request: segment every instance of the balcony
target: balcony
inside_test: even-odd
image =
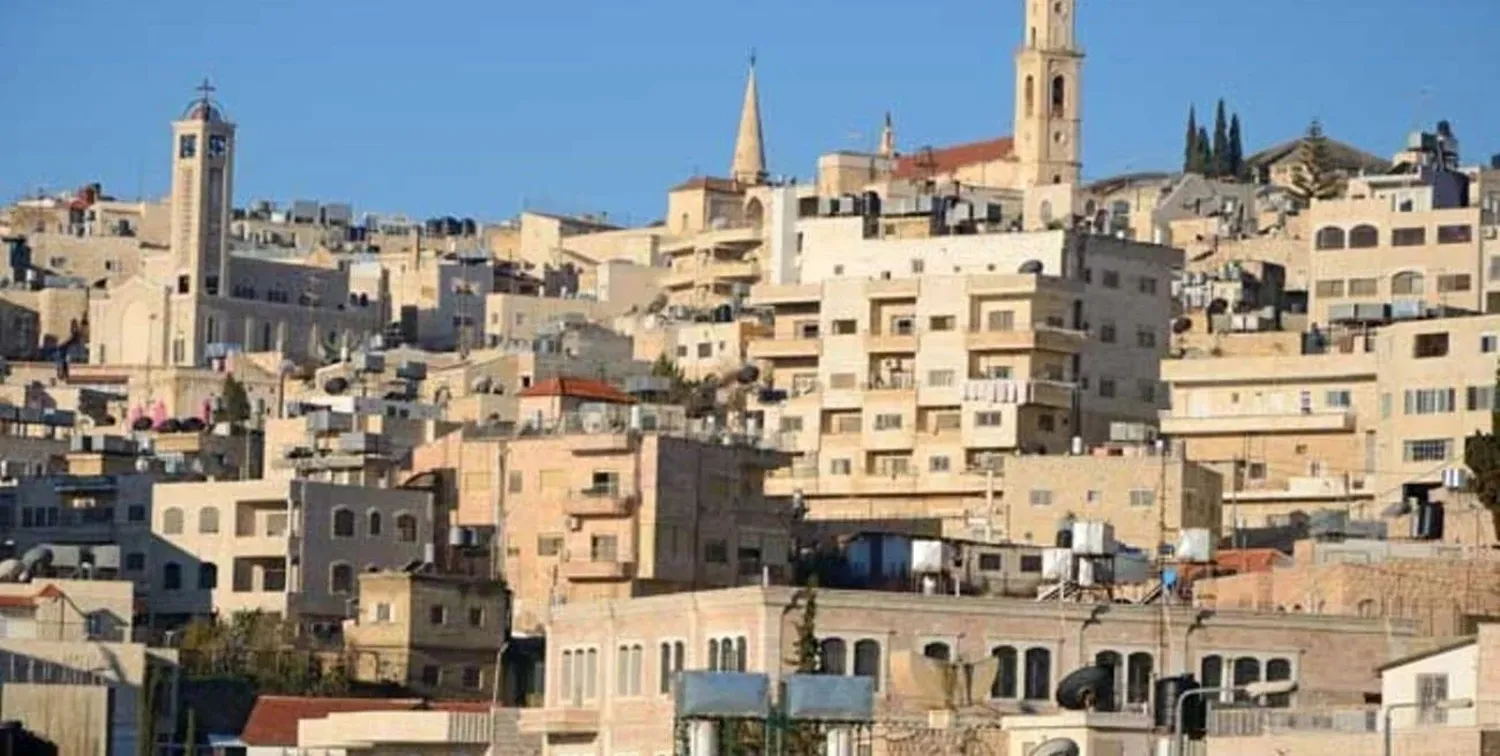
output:
[[[1376,362],[1374,353],[1274,356],[1207,359],[1183,359],[1163,360],[1161,370],[1161,381],[1175,385],[1274,382],[1309,382],[1372,379],[1376,377]]]
[[[519,728],[522,733],[534,735],[587,735],[597,733],[600,728],[600,712],[596,709],[587,709],[571,706],[567,707],[530,708],[519,710]]]
[[[613,488],[591,488],[571,492],[562,505],[564,515],[579,517],[622,517],[630,515],[636,502],[636,495],[629,493],[623,493]]]
[[[919,292],[919,278],[896,278],[887,280],[871,280],[866,285],[866,295],[873,300],[900,299],[915,299]]]
[[[822,293],[821,284],[773,284],[761,283],[753,288],[748,302],[749,306],[763,306],[809,304],[819,304]]]
[[[748,355],[750,359],[765,359],[818,358],[821,353],[821,341],[815,338],[783,339],[757,339],[749,342]]]
[[[1002,378],[971,378],[963,383],[960,389],[962,400],[966,403],[989,405],[1038,405],[1063,409],[1072,409],[1077,385],[1071,382],[1047,380],[1027,381]]]
[[[627,580],[634,576],[635,564],[633,560],[586,560],[580,559],[564,561],[559,566],[560,574],[564,579],[577,582]]]
[[[1084,344],[1084,333],[1077,331],[1043,326],[1032,330],[992,330],[978,329],[970,331],[966,339],[966,348],[971,351],[1039,351],[1070,354],[1078,352]]]
[[[864,338],[864,347],[866,352],[873,354],[887,354],[896,353],[915,354],[917,350],[917,337],[914,330],[904,333],[896,333],[886,332],[866,334]]]
[[[1221,415],[1198,417],[1175,415],[1170,411],[1163,411],[1160,416],[1160,429],[1163,434],[1171,436],[1216,435],[1234,435],[1250,433],[1347,432],[1352,432],[1356,426],[1355,414],[1351,411],[1335,411],[1291,413]]]

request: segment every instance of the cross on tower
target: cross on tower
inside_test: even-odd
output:
[[[201,95],[201,100],[206,103],[210,100],[210,96],[216,89],[211,83],[209,79],[205,77],[200,85],[195,88]]]

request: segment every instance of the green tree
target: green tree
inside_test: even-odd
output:
[[[219,409],[215,412],[214,421],[219,422],[243,423],[249,420],[251,416],[251,408],[249,398],[244,385],[232,375],[226,375],[221,392]]]
[[[1208,175],[1212,169],[1212,154],[1210,138],[1206,127],[1200,125],[1196,142],[1196,155],[1195,162],[1201,167],[1197,172],[1202,175]]]
[[[1229,135],[1227,175],[1238,179],[1247,179],[1247,171],[1244,161],[1241,124],[1238,114],[1236,113],[1232,116],[1229,128]]]
[[[1186,130],[1184,148],[1183,171],[1187,173],[1203,173],[1203,166],[1199,163],[1198,140],[1198,127],[1196,121],[1196,112],[1194,106],[1190,106],[1190,110]]]
[[[1476,497],[1484,508],[1490,512],[1496,532],[1500,534],[1500,402],[1495,402],[1492,410],[1491,428],[1488,432],[1478,431],[1467,438],[1464,453],[1464,462],[1472,474],[1469,483],[1469,489]],[[1497,373],[1496,390],[1500,392],[1500,373]]]
[[[1309,126],[1305,135],[1296,148],[1296,160],[1290,193],[1305,204],[1309,204],[1314,200],[1330,199],[1338,196],[1342,189],[1342,180],[1334,165],[1330,148],[1320,122],[1315,119]]]
[[[823,672],[821,648],[816,632],[817,610],[817,582],[815,578],[808,581],[803,592],[804,600],[801,616],[796,625],[796,636],[792,657],[786,661],[798,674],[819,674]],[[821,732],[817,725],[808,723],[788,723],[785,733],[784,752],[790,756],[816,756],[822,752],[823,740]]]
[[[1221,97],[1217,104],[1210,160],[1210,167],[1208,175],[1212,177],[1222,177],[1229,174],[1229,139],[1225,103]]]

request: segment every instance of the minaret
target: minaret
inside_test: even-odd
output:
[[[730,176],[734,180],[745,185],[755,185],[764,183],[766,175],[764,148],[755,69],[756,59],[752,52],[749,65],[749,73],[739,125]]]
[[[885,115],[884,125],[882,129],[878,151],[879,156],[885,158],[893,158],[896,152],[895,135],[891,113],[888,110]]]
[[[1013,151],[1019,163],[1019,179],[1022,186],[1078,183],[1081,170],[1081,78],[1083,54],[1075,42],[1075,12],[1078,0],[1026,1],[1026,29],[1022,47],[1016,55],[1016,101]]]

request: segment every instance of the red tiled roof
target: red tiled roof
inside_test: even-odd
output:
[[[298,722],[304,719],[322,718],[334,713],[373,711],[401,711],[418,710],[424,706],[420,699],[329,698],[263,695],[258,697],[240,736],[241,740],[248,746],[297,746]]]
[[[53,584],[48,584],[37,594],[37,598],[58,599],[64,598],[65,594]]]
[[[1211,573],[1207,567],[1194,565],[1186,565],[1179,570],[1183,578],[1189,580],[1210,575],[1217,576],[1269,572],[1279,562],[1290,558],[1285,553],[1273,548],[1258,548],[1256,549],[1224,550],[1217,554]]]
[[[519,392],[517,397],[537,397],[558,396],[621,404],[634,404],[637,400],[622,391],[606,383],[590,379],[570,377],[554,377],[542,381]]]
[[[922,150],[898,157],[892,174],[898,178],[912,178],[927,175],[943,175],[965,166],[1005,159],[1013,154],[1014,141],[1012,137],[1001,137],[995,139]]]
[[[28,608],[34,606],[34,598],[29,596],[9,595],[0,596],[0,608]]]

